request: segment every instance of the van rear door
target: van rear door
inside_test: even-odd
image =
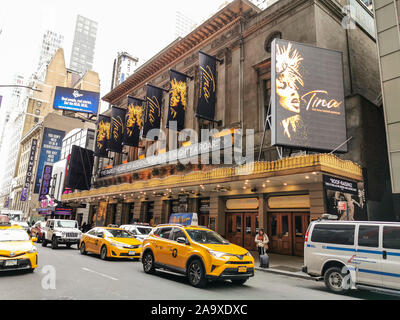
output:
[[[358,226],[357,247],[357,253],[349,260],[349,264],[353,265],[356,269],[356,282],[359,284],[363,284],[380,287],[382,286],[382,250],[380,244],[380,225],[361,224]]]
[[[383,238],[382,267],[382,271],[383,286],[386,288],[390,288],[400,290],[400,226],[383,226]]]

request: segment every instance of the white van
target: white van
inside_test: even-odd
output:
[[[315,277],[323,278],[327,287],[332,291],[338,293],[344,293],[350,289],[367,289],[400,294],[400,223],[380,222],[350,222],[319,220],[311,223],[306,234],[305,243],[305,252],[303,272]]]

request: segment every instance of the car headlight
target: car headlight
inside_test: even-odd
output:
[[[37,248],[35,247],[32,248],[32,249],[27,252],[29,253],[33,253],[37,252]]]
[[[111,245],[121,249],[122,249],[127,245],[125,245],[121,243],[115,242],[111,242],[110,240],[110,243]]]
[[[230,254],[222,252],[211,250],[209,250],[210,254],[214,257],[220,259],[224,257],[227,258],[228,254],[229,256]]]

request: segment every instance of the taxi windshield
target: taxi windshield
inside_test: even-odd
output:
[[[134,235],[127,231],[119,229],[107,229],[109,230],[105,230],[105,237],[114,238],[135,238]]]
[[[0,242],[17,241],[29,241],[30,239],[28,235],[24,230],[12,229],[8,229],[6,230],[0,230]]]
[[[199,243],[204,244],[221,244],[225,245],[230,243],[227,241],[218,234],[216,232],[209,230],[205,230],[190,229],[186,230],[192,240]]]
[[[150,233],[152,230],[152,228],[138,227],[137,230],[141,233],[139,234],[146,235],[150,234]]]

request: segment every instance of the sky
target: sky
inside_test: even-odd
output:
[[[42,36],[47,29],[64,35],[63,47],[65,54],[66,66],[69,67],[76,18],[78,14],[98,22],[98,29],[93,70],[99,73],[101,84],[101,97],[110,91],[113,62],[119,52],[124,51],[138,58],[143,62],[149,59],[174,40],[175,24],[175,13],[179,11],[195,21],[200,23],[217,11],[225,3],[230,1],[222,0],[152,0],[115,0],[111,1],[87,0],[70,0],[66,1],[54,0],[2,0],[0,8],[0,84],[11,84],[16,73],[27,77],[37,69]],[[3,105],[7,102],[7,97],[9,90],[0,88],[0,95],[4,96]]]

